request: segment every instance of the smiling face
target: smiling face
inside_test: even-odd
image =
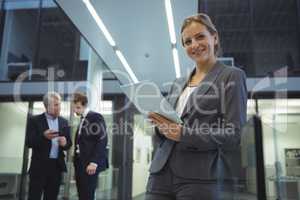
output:
[[[215,46],[217,45],[218,41],[217,34],[212,34],[214,33],[209,32],[206,26],[200,23],[196,22],[192,22],[192,23],[185,27],[183,31],[182,32],[182,37],[183,45],[189,57],[194,60],[197,64],[204,65],[208,63],[212,62],[216,59],[215,50]]]

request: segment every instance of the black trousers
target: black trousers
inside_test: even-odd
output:
[[[82,160],[81,162],[80,158],[75,158],[74,161],[75,176],[77,189],[79,200],[94,200],[95,196],[95,191],[97,186],[98,174],[99,173],[97,173],[93,175],[88,175],[86,171],[86,167],[88,166],[84,166]]]
[[[41,200],[42,195],[43,193],[43,200],[57,200],[59,192],[59,190],[62,178],[62,173],[58,163],[57,159],[49,159],[45,162],[47,163],[43,166],[47,166],[43,169],[39,169],[39,171],[30,171],[29,178],[29,185],[28,200]]]
[[[147,185],[146,197],[145,200],[222,200],[233,200],[234,196],[233,183],[223,182],[222,183],[214,181],[203,181],[199,180],[182,178],[174,175],[170,167],[166,165],[163,170],[158,173],[150,174]]]

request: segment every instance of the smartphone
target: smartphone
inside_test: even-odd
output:
[[[57,131],[53,132],[51,132],[52,135],[56,135],[56,133],[59,137],[60,133]]]

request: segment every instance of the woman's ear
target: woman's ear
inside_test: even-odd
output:
[[[218,43],[218,38],[216,34],[214,36],[214,42],[216,46]]]

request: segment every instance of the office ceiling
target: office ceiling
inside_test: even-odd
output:
[[[89,0],[112,36],[116,43],[117,48],[121,51],[139,81],[144,80],[152,80],[156,83],[163,89],[168,82],[173,81],[176,77],[172,54],[172,46],[170,40],[164,0]],[[115,53],[113,48],[109,44],[82,0],[56,0],[59,6],[61,7],[95,51],[103,60],[106,64],[116,75],[123,84],[130,83],[127,72]],[[190,0],[186,1],[180,0],[171,0],[173,13],[181,73],[183,75],[189,72],[194,65],[187,57],[180,43],[180,30],[181,24],[184,18],[197,12],[198,0]]]

